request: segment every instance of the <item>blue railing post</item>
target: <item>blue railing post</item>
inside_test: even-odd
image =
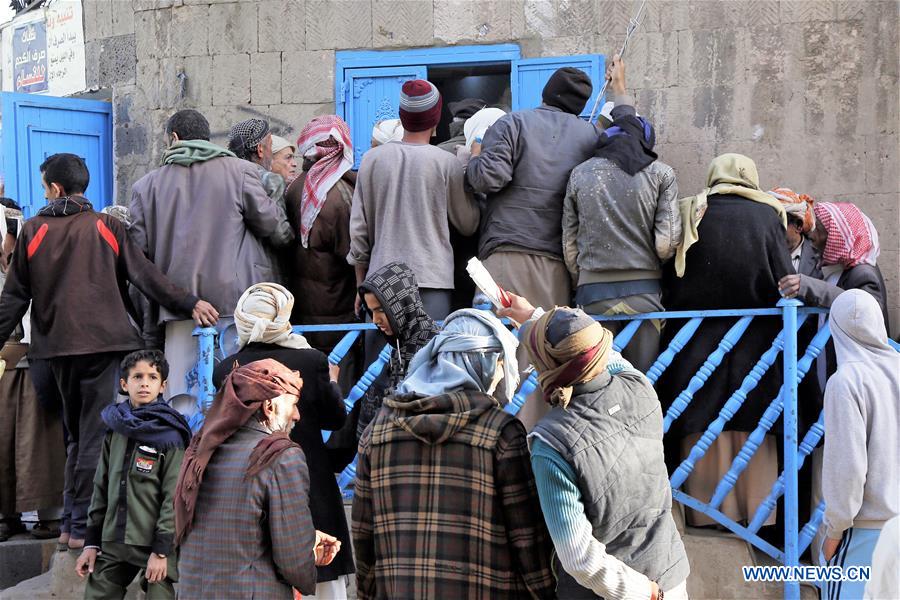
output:
[[[193,335],[198,338],[198,351],[197,374],[199,388],[197,402],[198,411],[192,421],[191,425],[194,432],[198,431],[204,421],[205,415],[211,405],[215,395],[215,387],[213,383],[213,374],[215,363],[215,340],[217,333],[216,329],[211,327],[194,328]]]
[[[783,310],[784,348],[783,352],[784,368],[783,409],[783,430],[785,489],[784,503],[785,527],[784,537],[785,541],[784,562],[786,566],[798,566],[799,560],[798,479],[798,467],[797,411],[798,399],[797,363],[797,308],[803,304],[796,299],[782,299],[778,304]],[[798,581],[786,581],[784,595],[786,600],[800,600],[800,590]]]

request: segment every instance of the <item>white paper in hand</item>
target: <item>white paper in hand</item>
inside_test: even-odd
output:
[[[508,307],[510,306],[510,299],[507,293],[498,285],[479,259],[472,257],[467,264],[467,271],[470,276],[476,285],[485,295],[497,309]],[[510,319],[517,327],[518,323]]]

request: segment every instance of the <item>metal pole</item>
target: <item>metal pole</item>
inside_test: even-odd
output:
[[[790,567],[799,565],[798,478],[797,402],[798,398],[797,361],[797,308],[803,303],[793,299],[782,299],[778,304],[783,310],[784,344],[783,429],[785,489],[784,502],[785,528],[784,537],[785,541],[784,564]],[[800,600],[799,581],[785,581],[784,597],[788,600]]]

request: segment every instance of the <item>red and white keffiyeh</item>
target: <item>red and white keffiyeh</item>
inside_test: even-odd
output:
[[[337,115],[326,115],[314,118],[303,128],[297,141],[298,150],[303,157],[315,162],[305,176],[301,202],[301,213],[300,236],[303,247],[308,247],[308,237],[312,226],[326,200],[328,192],[353,165],[353,150],[349,126]]]
[[[845,268],[850,268],[862,263],[866,263],[875,266],[880,250],[877,231],[869,218],[856,206],[850,203],[837,203],[815,202],[814,207],[815,215],[827,231],[828,237],[822,257],[822,265],[841,265]]]

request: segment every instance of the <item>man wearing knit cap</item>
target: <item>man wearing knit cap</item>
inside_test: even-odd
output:
[[[543,515],[556,550],[554,559],[558,581],[556,591],[559,598],[658,599],[688,598],[686,582],[690,569],[684,546],[671,513],[672,498],[663,451],[663,419],[659,401],[648,379],[612,349],[613,334],[581,310],[557,307],[547,312],[535,308],[524,298],[513,295],[511,305],[497,313],[523,323],[519,336],[538,377],[544,400],[551,408],[529,434],[531,459]]]
[[[238,123],[232,126],[229,135],[228,148],[239,158],[246,160],[255,164],[262,184],[268,196],[277,203],[281,209],[285,209],[283,196],[286,188],[286,182],[283,176],[273,172],[273,135],[270,130],[269,123],[265,120],[253,118]]]
[[[441,116],[442,100],[438,89],[428,80],[411,80],[401,87],[399,114],[404,132],[402,141],[385,144],[372,149],[363,156],[354,193],[350,225],[351,243],[348,262],[355,267],[357,283],[361,285],[368,274],[391,262],[405,262],[415,273],[426,312],[437,320],[449,315],[454,284],[454,259],[449,227],[451,223],[462,235],[471,235],[478,227],[479,213],[478,206],[464,188],[464,172],[461,163],[452,155],[430,144]]]
[[[485,134],[482,145],[474,144],[466,173],[468,182],[474,190],[487,195],[480,236],[479,256],[501,287],[532,299],[543,306],[570,305],[571,281],[562,254],[562,212],[567,183],[572,169],[592,156],[599,134],[595,126],[579,118],[592,92],[590,77],[578,68],[566,67],[558,70],[550,77],[542,92],[543,104],[535,109],[515,112],[500,118]],[[547,410],[536,395],[528,399],[519,416],[529,429]]]

